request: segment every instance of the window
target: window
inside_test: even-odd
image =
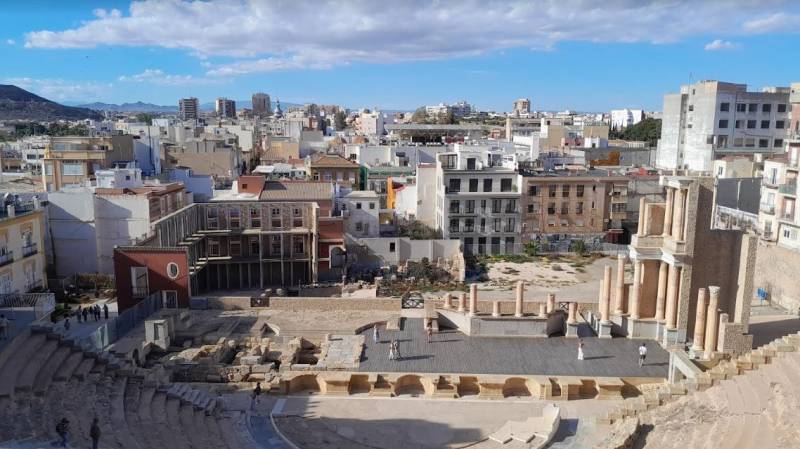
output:
[[[756,103],[749,103],[748,106],[748,112],[756,112],[758,108],[758,104]]]
[[[726,102],[724,102],[720,104],[720,111],[723,112],[728,112],[730,109],[730,103]]]
[[[62,171],[64,176],[80,176],[84,175],[84,165],[79,162],[64,162],[62,166]]]
[[[260,251],[259,250],[260,248],[259,241],[258,237],[251,237],[250,240],[250,255],[253,256],[258,256]]]
[[[505,227],[504,232],[515,232],[515,219],[513,218],[507,218]]]
[[[457,200],[451,200],[450,203],[449,212],[451,213],[455,213],[455,214],[459,213],[460,207],[460,202]]]
[[[474,158],[467,158],[467,170],[475,170],[476,168],[476,159]]]
[[[362,209],[362,204],[359,202],[357,202],[356,205],[356,209],[360,209],[358,210]]]
[[[583,202],[577,202],[576,205],[575,214],[577,215],[581,215],[583,212]]]
[[[208,242],[208,253],[210,257],[218,257],[220,253],[220,246],[218,240],[214,239],[209,239]]]
[[[767,139],[759,139],[759,145],[758,143],[759,148],[767,148],[769,145],[769,140]]]
[[[783,139],[774,139],[773,147],[779,148],[783,146]]]
[[[694,110],[693,105],[689,105],[688,107],[688,111],[691,112]]]
[[[771,112],[771,104],[767,103],[766,103],[762,105],[762,111],[763,113],[767,113]]]
[[[271,214],[273,217],[278,216],[280,216],[280,208],[271,208]]]
[[[739,137],[734,139],[734,147],[742,147],[743,145],[743,138]]]
[[[744,121],[742,120],[736,120],[735,123],[735,127],[736,129],[740,129],[743,128],[744,124]]]
[[[533,204],[529,204],[527,207],[527,212],[530,213],[534,213],[534,206]]]
[[[454,169],[456,166],[456,161],[457,156],[453,154],[449,154],[447,155],[443,155],[440,159],[443,168],[446,169]]]
[[[555,215],[555,213],[556,207],[554,202],[550,202],[549,204],[548,202],[548,207],[547,211],[548,215]]]
[[[396,250],[396,243],[394,242],[390,242],[389,245],[389,252],[394,253]]]
[[[273,240],[271,244],[271,251],[270,255],[274,256],[278,256],[281,255],[282,249],[281,241],[280,240],[280,236],[273,236],[278,238]]]
[[[303,219],[301,218],[293,218],[292,221],[292,227],[295,228],[302,228],[303,226]]]
[[[470,179],[469,182],[469,188],[468,186],[469,192],[477,192],[478,190],[478,186],[479,180],[477,179]]]
[[[274,228],[280,228],[282,227],[282,223],[281,219],[277,218],[279,219],[272,219],[271,222],[271,227]]]
[[[293,208],[293,215],[294,217],[298,217],[302,216],[302,209],[298,208]]]
[[[466,200],[465,207],[465,213],[471,214],[474,213],[475,209],[475,200]]]
[[[362,222],[358,222],[355,224],[355,228],[357,232],[362,232],[363,230],[363,226]]]
[[[448,192],[451,193],[460,192],[460,190],[461,180],[456,178],[451,178],[449,181],[449,187]]]
[[[569,203],[567,202],[562,202],[561,205],[561,212],[560,210],[561,215],[565,215],[569,214]]]
[[[528,195],[531,196],[538,196],[539,192],[539,190],[538,186],[534,186],[529,186],[528,191]]]
[[[747,128],[750,129],[755,129],[756,127],[756,120],[748,120],[747,123]]]
[[[775,123],[775,128],[778,129],[785,129],[785,121],[781,120],[777,120]]]
[[[743,103],[737,103],[736,107],[736,111],[739,112],[746,112],[747,105]]]
[[[492,213],[500,213],[502,200],[498,199],[493,199],[492,202]]]
[[[549,185],[548,188],[548,196],[552,198],[556,197],[557,187],[557,185]]]
[[[770,125],[770,121],[768,120],[762,120],[761,123],[761,129],[769,129]]]
[[[455,233],[459,232],[459,220],[457,219],[451,219],[449,228],[450,232],[454,232]]]
[[[745,145],[743,146],[751,148],[755,147],[755,139],[753,138],[746,138],[745,141]]]
[[[470,218],[466,219],[465,220],[464,232],[474,232],[474,219]]]
[[[576,196],[580,198],[582,198],[584,195],[585,186],[583,185],[580,185],[576,186]]]
[[[511,200],[507,200],[505,212],[508,213],[515,213],[517,205],[516,204],[516,200],[514,199],[509,199]]]
[[[232,229],[240,229],[240,211],[238,208],[228,209],[229,227]]]
[[[486,210],[487,202],[486,200],[481,200],[481,211],[485,213]]]
[[[570,193],[570,185],[566,184],[565,184],[563,185],[562,186],[562,197],[569,197]]]
[[[719,124],[718,127],[722,129],[728,128],[728,120],[719,120]]]
[[[304,254],[305,252],[305,248],[304,241],[302,236],[294,236],[293,241],[293,253],[296,254]]]
[[[260,209],[253,207],[254,208],[250,208],[250,217],[251,227],[254,228],[260,228],[261,224]]]
[[[501,179],[501,192],[511,192],[512,190],[512,179]]]
[[[167,274],[170,279],[176,279],[180,273],[178,265],[174,262],[169,262],[167,265],[166,270]]]
[[[238,240],[230,240],[229,245],[230,256],[240,256],[241,254],[241,242]]]
[[[480,232],[482,233],[486,232],[486,220],[482,218],[481,217],[480,226]]]
[[[207,229],[212,230],[218,229],[218,219],[217,212],[218,214],[217,208],[209,208],[206,210],[207,220]]]
[[[777,107],[777,112],[780,113],[785,113],[787,110],[787,105],[785,104],[778,104]]]
[[[495,218],[493,222],[493,228],[494,232],[500,232],[501,230],[501,222],[502,222],[500,218]]]
[[[491,192],[492,190],[492,179],[484,179],[483,182],[483,191],[486,192]]]

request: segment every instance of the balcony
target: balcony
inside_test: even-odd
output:
[[[786,195],[797,196],[797,183],[795,179],[791,181],[784,184],[780,185],[779,189],[779,193]]]
[[[132,297],[135,298],[143,298],[147,296],[148,296],[148,287],[134,286],[131,289]]]
[[[785,213],[781,214],[778,218],[783,221],[794,222],[794,212],[788,212],[790,213]]]
[[[0,266],[3,266],[11,263],[14,261],[13,256],[13,252],[9,251],[2,254],[0,254]]]
[[[775,208],[774,204],[769,204],[761,203],[759,209],[760,212],[770,215],[774,215],[775,213]]]
[[[43,287],[43,282],[40,278],[39,280],[32,280],[26,281],[25,286],[25,290],[26,292],[30,292],[34,290],[37,290]]]
[[[22,251],[23,257],[28,257],[34,255],[38,253],[38,246],[36,243],[34,243],[22,247]]]

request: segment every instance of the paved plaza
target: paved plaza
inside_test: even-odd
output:
[[[398,331],[382,331],[378,343],[373,342],[372,329],[365,330],[365,348],[359,368],[362,372],[417,372],[503,374],[630,377],[667,377],[669,353],[652,341],[647,342],[649,353],[644,367],[638,367],[638,346],[642,340],[619,338],[612,339],[584,338],[585,361],[577,361],[577,338],[469,337],[456,330],[446,330],[434,335],[432,342],[428,344],[421,319],[403,319],[402,329]],[[389,360],[389,341],[393,338],[399,339],[401,359]]]

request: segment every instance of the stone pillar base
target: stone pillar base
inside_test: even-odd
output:
[[[565,336],[568,337],[578,337],[578,333],[579,325],[578,323],[568,323],[566,326],[566,331]]]
[[[680,345],[682,346],[680,340],[680,333],[678,329],[668,329],[665,327],[663,336],[662,337],[662,344],[665,348],[669,348],[673,346]]]
[[[612,332],[613,323],[609,322],[601,322],[599,323],[598,332],[598,337],[603,338],[611,338],[612,336]]]
[[[690,348],[688,352],[690,358],[698,360],[706,360],[705,355],[705,351],[702,349],[697,350],[699,349]]]

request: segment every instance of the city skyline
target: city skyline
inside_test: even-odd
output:
[[[749,2],[659,3],[620,2],[603,8],[582,2],[505,3],[443,2],[388,5],[357,2],[321,3],[315,7],[262,2],[215,1],[209,2],[82,2],[69,5],[42,1],[5,6],[4,14],[8,20],[0,39],[0,55],[6,63],[0,71],[0,83],[14,84],[57,102],[144,102],[176,106],[179,98],[194,96],[207,104],[219,96],[243,101],[256,92],[266,92],[275,100],[406,110],[427,104],[465,100],[484,110],[508,111],[516,98],[528,97],[536,110],[604,111],[627,107],[661,110],[663,94],[676,91],[679,85],[707,78],[747,84],[751,90],[790,84],[798,67],[789,57],[798,39],[790,24],[800,19],[800,7],[786,2],[755,3]],[[42,7],[59,14],[40,14]]]

